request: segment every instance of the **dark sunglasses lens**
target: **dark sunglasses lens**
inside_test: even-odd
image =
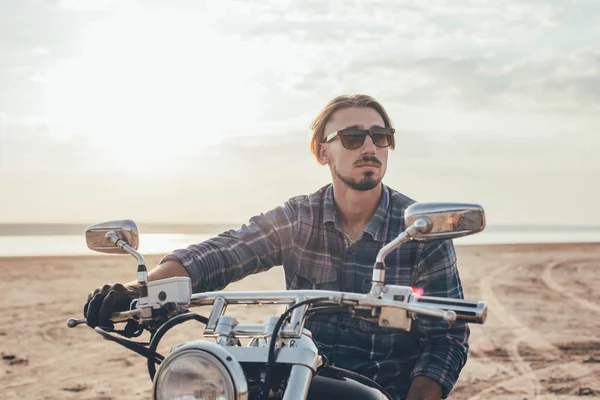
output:
[[[377,129],[379,128],[374,128],[371,132],[371,136],[374,144],[379,147],[387,147],[391,145],[392,134],[389,129],[383,128]]]
[[[339,134],[343,146],[348,149],[355,149],[360,147],[364,143],[366,135],[365,133],[359,130],[348,129],[344,131]]]

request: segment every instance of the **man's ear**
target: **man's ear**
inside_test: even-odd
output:
[[[324,144],[320,144],[319,153],[319,157],[320,161],[324,164],[327,164],[329,161],[329,155],[327,146]]]

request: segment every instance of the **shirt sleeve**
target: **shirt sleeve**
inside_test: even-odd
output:
[[[442,398],[447,398],[457,381],[459,374],[466,362],[469,348],[468,344],[470,331],[467,323],[458,321],[451,323],[436,318],[420,317],[417,322],[420,335],[420,341],[422,352],[411,374],[411,379],[417,376],[426,376],[440,384],[442,388]],[[458,273],[456,255],[452,241],[448,241],[428,243],[420,256],[413,279],[413,286],[423,289],[423,295],[464,299],[461,281]]]
[[[295,203],[290,200],[283,205],[265,213],[253,217],[238,230],[229,230],[201,243],[191,245],[184,249],[176,250],[162,259],[160,263],[170,260],[175,260],[181,263],[187,271],[191,278],[194,293],[221,290],[229,284],[252,274],[268,270],[274,266],[282,264],[288,251],[292,248],[295,228],[297,223]]]

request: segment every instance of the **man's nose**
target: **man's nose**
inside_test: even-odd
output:
[[[360,153],[363,154],[375,154],[376,150],[376,148],[370,135],[366,135],[365,140],[363,144],[360,149],[361,149]]]

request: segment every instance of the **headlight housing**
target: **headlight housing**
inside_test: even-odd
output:
[[[190,400],[194,399],[209,400],[230,400],[247,399],[247,385],[243,371],[238,362],[232,358],[225,349],[211,342],[195,341],[186,344],[169,354],[160,365],[154,379],[153,398],[157,400]]]

